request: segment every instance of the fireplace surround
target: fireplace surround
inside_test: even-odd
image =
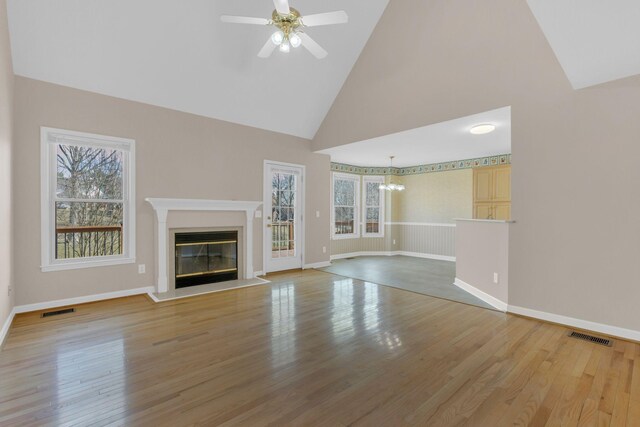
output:
[[[253,237],[254,217],[258,208],[263,202],[249,201],[215,200],[183,199],[147,198],[146,201],[154,208],[156,215],[156,269],[157,291],[159,295],[169,292],[170,265],[172,264],[168,256],[172,249],[167,222],[168,214],[173,211],[180,211],[243,212],[245,218],[242,236],[238,240],[243,248],[244,257],[239,264],[239,277],[245,279],[254,279],[253,260]]]

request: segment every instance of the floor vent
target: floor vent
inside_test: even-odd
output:
[[[73,313],[77,310],[74,308],[66,308],[68,309],[63,309],[52,311],[47,312],[43,312],[41,315],[42,318],[59,315],[71,313]]]
[[[573,331],[568,334],[569,337],[583,340],[606,346],[611,347],[613,343],[613,340],[608,339],[594,336],[574,331]]]

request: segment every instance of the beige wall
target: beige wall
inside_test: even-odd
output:
[[[473,207],[473,173],[472,169],[462,169],[460,170],[401,176],[397,180],[405,185],[406,189],[395,198],[395,204],[397,221],[404,222],[447,223],[455,223],[454,218],[471,218]]]
[[[511,227],[509,261],[509,304],[636,330],[640,329],[637,303],[640,299],[640,239],[640,200],[638,196],[640,145],[640,75],[581,90],[573,90],[525,1],[501,0],[404,0],[390,3],[312,144],[316,150],[410,129],[508,105],[512,106],[512,216],[516,223]],[[409,43],[398,43],[398,28],[403,28],[403,38]]]
[[[11,209],[12,203],[12,149],[13,135],[12,131],[13,121],[13,91],[14,79],[11,58],[7,17],[6,0],[0,0],[0,329],[10,313],[13,303],[13,294],[9,295],[9,288],[12,282],[12,213]]]
[[[19,77],[16,81],[15,104],[15,211],[15,263],[16,303],[20,305],[154,285],[154,212],[143,199],[147,197],[168,197],[214,199],[262,200],[263,163],[266,159],[306,165],[306,264],[327,261],[329,255],[322,253],[322,246],[329,247],[329,168],[329,157],[312,153],[307,140],[78,90]],[[146,264],[147,274],[138,275],[136,264],[57,272],[42,273],[39,268],[40,250],[40,125],[136,139],[137,262]],[[255,243],[260,251],[254,262],[254,270],[262,270],[262,234],[257,232]],[[316,218],[315,211],[320,211],[320,218]]]
[[[505,304],[509,302],[508,298],[509,274],[508,266],[509,234],[510,223],[485,221],[457,221],[456,234],[456,278],[497,299]],[[498,283],[494,283],[494,273],[498,273]]]

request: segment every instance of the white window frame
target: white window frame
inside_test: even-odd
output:
[[[379,213],[379,232],[375,233],[368,233],[366,229],[366,212],[368,207],[366,203],[366,199],[367,183],[374,183],[379,185],[385,183],[385,176],[364,176],[362,184],[362,221],[361,219],[362,227],[362,237],[371,238],[377,238],[384,237],[384,231],[385,223],[384,219],[385,207],[385,191],[379,188],[378,190],[380,194]]]
[[[136,234],[135,225],[135,140],[45,127],[41,127],[41,271],[46,272],[135,263]],[[123,161],[123,253],[119,255],[64,259],[55,259],[56,230],[55,219],[55,204],[57,164],[57,144],[89,146],[98,148],[117,149],[124,152]]]
[[[345,173],[333,172],[331,184],[331,231],[332,239],[336,240],[341,239],[351,239],[360,237],[360,190],[361,180],[359,175],[349,174]],[[354,181],[354,192],[355,190],[354,199],[354,233],[346,234],[335,234],[335,200],[334,189],[336,180],[347,180]]]

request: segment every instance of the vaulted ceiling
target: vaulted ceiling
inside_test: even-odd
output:
[[[291,0],[291,5],[305,15],[344,9],[349,16],[349,24],[310,28],[306,32],[330,53],[325,59],[318,60],[303,48],[293,49],[289,55],[276,52],[268,59],[260,59],[256,55],[273,32],[273,27],[229,24],[220,22],[220,15],[239,15],[270,18],[274,7],[272,0],[134,0],[9,0],[8,7],[14,71],[18,75],[99,93],[307,138],[313,137],[387,5],[388,0]]]
[[[349,24],[307,29],[308,33],[330,53],[326,59],[318,60],[301,47],[287,55],[276,51],[270,59],[258,59],[257,53],[274,30],[270,27],[224,24],[219,15],[241,15],[269,18],[274,7],[271,0],[134,0],[7,0],[14,70],[17,75],[255,127],[312,139],[321,125],[390,0],[291,0],[291,4],[304,15],[343,9],[349,14]],[[636,0],[526,0],[573,87],[577,89],[640,73],[640,3]],[[411,43],[411,28],[399,32],[397,43]],[[393,19],[406,20],[404,14]]]
[[[634,75],[640,74],[640,1],[636,0],[528,0],[529,5],[540,25],[574,89],[579,89]]]

